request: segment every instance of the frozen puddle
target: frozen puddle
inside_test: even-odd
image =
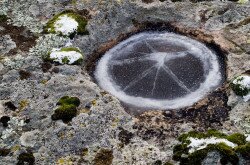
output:
[[[224,79],[225,74],[220,72],[222,71],[217,55],[215,54],[203,44],[190,38],[172,33],[164,32],[165,33],[155,32],[145,32],[133,36],[117,45],[108,51],[99,61],[95,72],[95,77],[102,88],[118,98],[123,102],[137,107],[146,108],[169,109],[179,108],[191,105],[201,99],[209,92],[220,86]]]

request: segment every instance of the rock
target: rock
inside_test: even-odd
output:
[[[173,146],[177,144],[177,136],[191,130],[204,131],[210,128],[215,128],[229,133],[238,132],[245,133],[250,132],[249,119],[250,121],[249,102],[245,102],[228,88],[229,82],[236,76],[250,70],[249,41],[249,2],[245,4],[238,4],[234,2],[207,1],[197,2],[182,1],[178,2],[154,0],[150,3],[145,3],[140,0],[119,0],[113,1],[101,0],[77,0],[73,1],[65,0],[21,0],[17,1],[1,0],[0,15],[6,15],[9,19],[0,25],[1,40],[0,45],[0,115],[9,117],[8,126],[4,127],[0,123],[0,147],[12,150],[7,156],[1,157],[1,164],[33,163],[38,164],[72,163],[77,164],[93,164],[98,161],[94,158],[107,158],[107,164],[158,164],[168,162],[179,163],[172,160],[173,152]],[[213,92],[191,107],[167,112],[154,110],[138,113],[127,113],[127,107],[116,98],[101,89],[96,83],[92,75],[97,60],[108,50],[116,45],[121,41],[134,34],[145,30],[166,30],[172,32],[176,32],[206,43],[211,47],[215,48],[227,63],[227,78],[223,87]],[[45,66],[43,58],[54,48],[64,47],[71,39],[55,34],[44,34],[44,27],[53,16],[69,8],[89,21],[86,30],[90,33],[86,35],[75,35],[71,47],[79,47],[86,57],[86,61],[79,65],[59,65],[52,62]],[[64,96],[78,97],[81,103],[76,109],[76,116],[70,121],[65,123],[60,120],[52,120],[51,117],[57,107],[58,100]],[[218,159],[216,153],[211,153],[203,163],[216,163]],[[30,72],[31,76],[20,79],[19,70]],[[250,163],[239,157],[241,164],[248,164]],[[7,106],[5,102],[11,102]]]
[[[4,35],[6,36],[1,36],[0,39],[0,54],[6,54],[11,50],[15,48],[16,48],[16,46],[15,41],[14,43],[9,35]]]
[[[34,147],[35,144],[38,137],[37,138],[39,131],[37,130],[32,130],[34,131],[26,132],[22,133],[21,138],[20,136],[20,141],[21,145],[25,146],[26,147]]]

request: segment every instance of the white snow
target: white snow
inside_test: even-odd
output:
[[[243,100],[246,102],[250,100],[250,93],[245,96],[243,96]]]
[[[60,49],[56,49],[54,48],[51,53],[50,56],[51,59],[53,59],[53,61],[58,62],[62,64],[64,63],[62,61],[65,57],[68,58],[69,61],[68,64],[72,64],[78,60],[83,58],[83,55],[80,53],[76,51],[60,51]]]
[[[233,84],[239,84],[241,89],[247,88],[250,89],[250,76],[246,75],[242,75],[238,77],[233,81]],[[248,95],[243,96],[244,101],[246,101],[250,100],[250,93],[246,94]],[[238,80],[241,79],[243,80]]]
[[[249,142],[250,142],[250,134],[246,135],[246,141]]]
[[[213,144],[224,143],[229,146],[233,148],[237,146],[237,145],[225,139],[213,137],[204,139],[203,138],[201,139],[191,137],[188,139],[192,142],[187,146],[192,148],[189,149],[189,153],[192,153],[198,150],[200,150],[206,148],[208,144]]]
[[[242,75],[238,77],[233,81],[233,84],[238,84],[242,86],[240,87],[246,88],[250,88],[250,76],[246,75]],[[239,82],[239,79],[243,79],[241,80]]]
[[[76,31],[78,27],[78,22],[73,18],[66,15],[63,15],[59,17],[58,18],[57,22],[56,20],[54,24],[55,30],[56,32],[60,32],[64,35],[68,35]]]
[[[221,81],[221,77],[220,68],[217,56],[209,49],[203,44],[190,38],[172,33],[156,33],[158,32],[150,33],[145,33],[147,32],[135,35],[124,41],[120,43],[116,46],[108,51],[100,60],[96,68],[95,75],[99,85],[105,90],[109,92],[125,103],[133,105],[139,107],[149,108],[166,109],[173,109],[180,108],[192,105],[203,97],[211,90],[218,86]],[[117,85],[110,75],[108,71],[113,58],[122,50],[125,48],[129,50],[133,45],[139,42],[151,39],[150,40],[156,39],[157,40],[162,40],[167,43],[174,45],[179,45],[186,48],[190,52],[191,52],[204,63],[204,67],[206,71],[206,78],[204,82],[200,84],[200,86],[197,90],[186,95],[185,96],[170,100],[162,99],[148,98],[132,96],[125,93],[120,87],[118,83]]]

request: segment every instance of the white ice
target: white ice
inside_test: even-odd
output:
[[[57,22],[56,20],[54,24],[55,30],[56,32],[60,32],[64,35],[70,35],[70,34],[75,32],[77,30],[78,26],[78,22],[74,19],[73,18],[66,15],[63,15],[59,17],[58,18]]]
[[[201,139],[191,137],[187,140],[189,140],[192,142],[187,146],[190,147],[189,152],[190,153],[192,153],[198,150],[200,150],[206,148],[208,144],[213,144],[224,143],[228,146],[232,147],[233,148],[237,146],[237,145],[225,139],[213,137],[209,138]]]
[[[120,43],[116,46],[108,51],[100,60],[96,68],[95,75],[99,85],[105,90],[109,92],[124,102],[139,107],[149,108],[166,109],[173,109],[180,108],[191,105],[199,100],[220,84],[221,80],[221,76],[219,64],[217,56],[209,49],[203,44],[190,38],[172,33],[165,32],[165,33],[154,32],[154,33],[145,32],[133,36],[126,40]],[[149,98],[138,97],[129,95],[126,94],[126,90],[135,84],[150,73],[152,72],[152,69],[159,69],[160,67],[166,71],[179,86],[185,89],[188,93],[187,95],[172,100]],[[188,53],[193,55],[200,59],[204,64],[204,69],[206,74],[206,78],[204,82],[200,84],[200,87],[196,90],[191,92],[185,85],[184,83],[180,81],[168,67],[164,63],[164,59],[166,63],[166,61],[178,56],[183,57],[187,55]],[[141,61],[146,60],[156,61],[156,65],[152,67],[138,75],[138,77],[133,80],[125,88],[121,88],[111,77],[109,71],[110,66],[136,62],[136,60]],[[121,50],[125,49],[129,51],[134,46],[132,45],[144,41],[147,46],[152,53],[147,54],[138,52],[138,57],[129,59],[113,60],[116,55],[118,55]],[[187,49],[187,51],[179,52],[165,52],[167,53],[158,52],[150,44],[147,40],[154,40],[161,40],[172,45],[178,45]],[[158,71],[157,71],[154,79],[155,79],[151,93],[154,93],[155,88],[158,75]]]
[[[82,54],[76,51],[60,51],[60,49],[53,49],[50,55],[50,58],[54,60],[52,61],[58,62],[62,64],[63,64],[62,60],[66,57],[69,61],[68,64],[72,64],[78,60],[83,58]]]

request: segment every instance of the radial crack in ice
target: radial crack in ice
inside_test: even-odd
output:
[[[154,53],[155,52],[159,52],[153,48],[152,45],[150,45],[146,40],[144,41],[147,46],[150,50],[150,51]]]
[[[184,89],[188,92],[190,93],[193,91],[190,91],[184,83],[180,80],[179,79],[166,65],[163,65],[162,67],[165,72],[170,75],[173,79],[180,87]]]
[[[165,109],[173,109],[180,108],[191,105],[199,100],[222,83],[222,77],[225,73],[222,74],[217,55],[210,50],[203,44],[197,41],[184,36],[166,32],[146,32],[135,35],[124,41],[108,51],[100,60],[96,68],[95,75],[99,85],[105,90],[109,92],[124,102],[139,107]],[[177,66],[173,67],[179,69],[178,64],[180,60],[187,60],[186,64],[191,65],[190,68],[186,67],[182,68],[191,73],[193,68],[192,63],[188,64],[188,59],[181,59],[187,56],[189,56],[194,59],[198,59],[201,63],[199,70],[203,70],[203,75],[205,78],[198,84],[196,89],[191,88],[192,92],[176,75],[177,71],[169,68],[166,63],[167,62],[173,59],[179,59],[172,61],[174,65],[175,61]],[[185,89],[188,93],[173,99],[157,99],[157,90],[164,90],[161,88],[157,89],[157,80],[161,76],[159,69],[163,69],[174,81],[181,88]],[[126,68],[126,76],[120,76],[126,78],[129,74],[129,69],[133,75],[139,73],[126,87],[122,87],[112,75],[113,69],[119,74],[119,68],[113,68],[113,63],[117,57],[127,57],[121,53],[126,51],[133,52],[139,57],[134,58],[140,60],[125,59],[124,65],[120,70],[121,74]],[[128,94],[132,90],[126,91],[131,87],[147,76],[156,76],[144,81],[153,81],[142,83],[145,85],[150,84],[147,86],[139,87],[150,93],[153,98],[148,98],[141,95],[136,95],[136,96]],[[158,51],[148,43],[149,39],[154,42],[158,40],[165,45],[161,45],[165,47],[170,44],[171,48],[165,50],[172,50],[174,46],[183,49],[184,51],[175,50],[166,52]],[[139,69],[146,68],[141,66],[136,69],[137,62],[145,61],[143,59],[151,61],[155,61],[157,63],[145,63],[149,65],[145,71]],[[151,53],[141,53],[143,47],[137,47],[138,43],[146,45],[150,49]],[[156,74],[150,74],[154,69],[157,69]],[[161,86],[168,86],[168,84],[161,84]],[[134,66],[135,66],[131,71],[130,68]],[[188,75],[184,75],[184,77],[188,77]],[[193,81],[192,79],[187,81]],[[172,88],[170,84],[169,88]]]
[[[161,68],[162,67],[158,66],[156,74],[154,79],[153,88],[151,92],[152,96],[153,96],[155,88],[156,88],[156,83],[159,73],[159,72]]]
[[[150,54],[148,54],[146,55],[137,57],[125,59],[117,60],[112,60],[112,65],[117,65],[128,64],[141,61],[147,61],[148,59],[149,56],[150,58]]]
[[[130,88],[130,87],[134,85],[149,74],[155,67],[156,66],[153,66],[143,72],[137,77],[126,86],[123,90],[124,91],[125,91]]]

